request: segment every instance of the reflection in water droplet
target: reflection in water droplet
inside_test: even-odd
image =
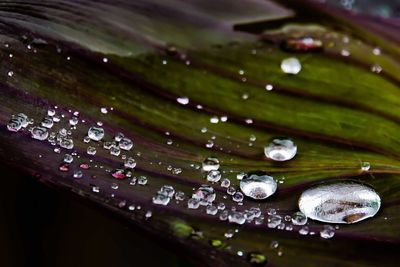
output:
[[[46,140],[48,136],[48,132],[47,128],[38,126],[34,126],[36,127],[32,127],[31,132],[32,139],[33,138],[39,140]]]
[[[277,184],[273,177],[269,176],[262,172],[253,172],[246,174],[240,182],[240,188],[243,193],[248,197],[259,200],[264,199],[274,194],[277,188]]]
[[[324,222],[333,223],[354,223],[374,216],[380,208],[381,204],[381,199],[374,189],[366,185],[353,181],[340,181],[318,185],[303,192],[299,200],[299,208],[308,218]]]
[[[323,229],[320,232],[320,236],[325,239],[329,239],[333,237],[335,233],[335,231],[334,227],[333,227],[329,225],[325,225]]]
[[[282,60],[281,64],[281,68],[284,73],[291,74],[298,74],[301,70],[301,65],[300,61],[296,58],[295,57],[292,57]]]
[[[218,170],[220,166],[219,160],[216,158],[212,157],[208,157],[203,161],[202,166],[203,171],[207,171],[208,172],[214,170]]]
[[[240,224],[240,225],[245,223],[246,219],[246,215],[245,217],[244,213],[236,211],[234,211],[230,213],[228,217],[229,222],[232,223]]]
[[[93,140],[96,141],[100,141],[104,136],[104,129],[100,127],[92,126],[94,127],[90,127],[88,131],[88,137]]]
[[[306,224],[308,219],[307,218],[302,212],[297,212],[293,214],[291,220],[294,225],[304,225]]]
[[[296,155],[297,151],[297,146],[291,139],[285,138],[275,138],[264,148],[264,152],[267,158],[271,159],[275,161],[286,161],[291,159]]]
[[[362,162],[361,165],[361,170],[364,171],[369,171],[371,167],[370,163],[368,162]]]
[[[207,175],[207,180],[211,182],[217,182],[221,179],[221,175],[220,171],[216,170],[211,170]]]

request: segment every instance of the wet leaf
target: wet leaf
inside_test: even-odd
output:
[[[399,51],[397,38],[388,38],[388,33],[399,36],[399,29],[388,26],[384,32],[374,20],[327,10],[323,5],[297,1],[192,1],[121,1],[94,2],[45,1],[7,2],[0,4],[0,56],[1,60],[0,161],[11,168],[21,169],[44,183],[75,193],[113,211],[131,222],[133,226],[159,236],[190,255],[199,266],[317,266],[396,266],[398,259],[396,251],[399,240],[399,176],[400,128]],[[316,221],[308,220],[307,230],[300,225],[293,225],[289,216],[298,211],[298,199],[304,190],[324,181],[350,178],[371,185],[382,199],[382,208],[375,217],[355,224],[340,226],[330,240],[320,238],[320,231],[331,229]],[[278,183],[277,193],[260,202],[246,197],[242,203],[234,202],[230,193],[240,189],[237,176],[252,171],[261,171],[273,176]],[[289,136],[297,146],[297,155],[291,160],[276,162],[265,157],[264,148],[274,137]],[[208,181],[201,164],[208,156],[218,159],[222,178],[230,181],[228,188]],[[188,208],[188,199],[194,194],[211,194],[207,191],[193,192],[204,184],[212,185],[217,196],[212,209],[193,199]],[[260,209],[262,213],[242,225],[227,222],[233,208],[239,211]],[[35,121],[15,133],[6,129],[10,118],[22,112]],[[302,71],[294,75],[282,72],[281,61],[291,57],[298,58]],[[48,140],[55,139],[53,143],[31,138],[31,126],[50,127]],[[282,218],[278,228],[268,228],[268,219],[274,216],[272,209]],[[323,44],[315,50],[301,38],[310,38]],[[85,138],[90,127],[104,128],[104,138],[100,129],[92,128],[89,139]],[[47,130],[35,128],[39,138]]]

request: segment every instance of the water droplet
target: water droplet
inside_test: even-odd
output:
[[[211,186],[207,185],[202,185],[192,194],[192,198],[197,200],[201,202],[199,203],[204,206],[206,206],[214,201],[216,197],[216,194],[214,190]]]
[[[65,154],[63,160],[65,163],[69,163],[73,162],[73,156],[69,154]]]
[[[282,219],[283,218],[279,215],[270,215],[268,218],[267,224],[269,228],[276,228],[280,223],[281,225]]]
[[[295,38],[286,40],[282,45],[282,49],[294,52],[302,51],[306,52],[307,51],[318,51],[322,49],[323,48],[323,44],[321,40],[315,39],[311,37],[303,37],[299,38]]]
[[[108,111],[106,107],[102,107],[100,110],[102,114],[107,114],[108,112]]]
[[[130,157],[129,157],[125,160],[124,165],[124,167],[131,169],[135,168],[137,164],[134,158]]]
[[[294,225],[305,225],[307,222],[307,217],[301,212],[297,212],[293,214],[291,220]]]
[[[95,155],[97,151],[95,147],[91,146],[88,146],[87,149],[87,154],[91,155]]]
[[[374,64],[373,66],[372,64],[371,70],[372,72],[377,73],[378,73],[378,74],[382,72],[383,68],[378,64]]]
[[[189,102],[189,98],[187,97],[179,97],[178,99],[177,97],[177,102],[183,105],[187,105]]]
[[[225,178],[221,181],[221,187],[228,188],[229,187],[231,182],[230,181],[229,179]]]
[[[46,117],[42,120],[41,125],[42,126],[48,128],[48,129],[52,128],[54,123],[52,117]]]
[[[240,192],[235,192],[232,197],[233,201],[238,202],[242,202],[244,197],[244,195]]]
[[[281,64],[281,68],[284,73],[291,74],[298,74],[301,70],[301,65],[300,61],[296,58],[295,57],[292,57],[282,60]]]
[[[185,193],[181,191],[177,191],[175,194],[175,199],[178,201],[183,201],[185,198]]]
[[[212,157],[208,157],[203,161],[202,166],[203,171],[209,172],[210,171],[214,170],[218,170],[220,166],[219,160],[216,158]]]
[[[104,129],[100,127],[92,126],[94,127],[90,127],[88,131],[88,137],[93,140],[96,141],[100,141],[104,136]]]
[[[335,233],[335,231],[334,227],[333,227],[329,225],[325,225],[323,229],[320,232],[320,236],[325,239],[329,239],[333,237]]]
[[[114,178],[117,179],[122,180],[120,179],[125,179],[126,175],[124,170],[120,169],[116,169],[111,172],[111,173]]]
[[[129,151],[133,146],[133,142],[128,138],[122,138],[119,142],[119,148],[124,150]]]
[[[380,56],[381,52],[380,48],[376,47],[377,48],[374,48],[372,52],[373,52],[373,54],[378,56],[379,54]]]
[[[110,154],[114,156],[119,156],[121,152],[120,148],[114,145],[113,144],[109,150]]]
[[[368,162],[362,162],[361,165],[361,170],[364,171],[369,171],[371,167],[370,163]]]
[[[64,137],[66,138],[62,138],[59,142],[60,147],[67,149],[71,149],[75,146],[74,145],[73,139],[69,137]]]
[[[48,136],[48,132],[47,128],[38,126],[34,126],[36,127],[32,127],[30,131],[31,131],[31,134],[32,138],[39,140],[46,140]]]
[[[303,235],[307,235],[309,232],[309,227],[307,226],[303,226],[303,227],[299,229],[299,234]]]
[[[297,151],[297,146],[291,139],[285,138],[275,138],[264,148],[264,152],[267,158],[271,159],[275,161],[286,161],[291,159],[296,155]]]
[[[228,219],[229,222],[232,223],[240,224],[240,225],[245,223],[246,219],[246,217],[243,212],[235,211],[234,211],[229,214]]]
[[[207,175],[207,180],[211,182],[218,182],[221,178],[221,174],[219,170],[211,170]]]
[[[59,167],[59,171],[64,172],[68,172],[69,170],[69,164],[67,163],[62,163]]]
[[[74,126],[78,124],[79,120],[78,118],[74,116],[75,117],[73,117],[69,120],[69,124],[72,126]]]
[[[173,187],[169,185],[163,185],[159,191],[157,192],[160,194],[161,194],[165,195],[171,198],[174,195],[175,191]]]
[[[192,198],[190,198],[187,203],[188,208],[191,209],[195,209],[199,208],[200,204],[200,201],[196,199]]]
[[[160,205],[164,205],[164,206],[168,204],[170,201],[170,197],[167,197],[169,196],[163,194],[157,193],[157,195],[152,198],[152,202],[155,204]]]
[[[14,73],[13,71],[9,71],[8,74],[9,77],[11,77],[15,74]]]
[[[74,178],[79,179],[83,177],[83,175],[82,171],[78,170],[79,171],[75,171],[73,175]]]
[[[210,215],[213,215],[217,214],[218,210],[217,206],[214,205],[210,205],[206,207],[206,213]]]
[[[273,177],[269,176],[262,172],[252,172],[245,175],[244,177],[240,182],[240,188],[243,193],[248,197],[259,200],[264,199],[274,194],[277,188],[277,184]]]
[[[146,185],[148,181],[147,177],[143,176],[139,176],[137,182],[139,185]]]
[[[318,185],[303,192],[299,200],[299,208],[308,218],[324,222],[333,223],[354,223],[374,216],[380,208],[381,204],[381,199],[374,189],[366,185],[353,181],[340,181]]]

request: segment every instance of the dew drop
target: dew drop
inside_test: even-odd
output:
[[[269,176],[262,172],[253,172],[246,174],[240,182],[240,188],[243,193],[248,197],[258,200],[264,199],[274,194],[277,188],[277,184],[273,177]]]
[[[334,223],[343,223],[348,224],[358,222],[374,216],[380,208],[381,204],[381,199],[374,189],[366,185],[353,181],[339,181],[326,184],[321,184],[313,187],[303,192],[299,200],[299,205],[300,211],[304,213],[308,218],[323,222]]]
[[[229,222],[232,223],[240,224],[240,225],[245,223],[246,219],[246,217],[243,212],[234,211],[229,214],[228,219]]]
[[[119,179],[120,180],[125,179],[126,175],[124,171],[125,170],[120,169],[116,169],[112,171],[111,174],[115,179]]]
[[[88,137],[92,140],[96,141],[100,141],[104,136],[104,129],[100,127],[92,126],[94,127],[90,127],[88,131]]]
[[[264,152],[266,157],[275,161],[286,161],[291,159],[296,155],[297,151],[297,146],[291,139],[285,138],[275,138],[271,140],[271,142],[264,148]]]
[[[164,205],[164,206],[168,205],[168,204],[170,201],[170,197],[167,196],[163,194],[157,193],[157,195],[152,198],[152,202],[155,204],[160,205]]]
[[[134,158],[130,157],[129,157],[125,160],[124,165],[124,167],[131,169],[135,168],[137,164]]]
[[[369,171],[371,167],[370,163],[368,162],[362,162],[361,165],[361,170],[364,171]]]
[[[203,171],[209,172],[210,171],[214,170],[218,170],[220,166],[220,163],[218,159],[213,157],[208,157],[203,161],[202,166]]]
[[[218,210],[217,206],[213,205],[210,205],[206,207],[206,213],[210,215],[216,215],[218,211]]]
[[[215,191],[211,186],[207,185],[201,185],[192,195],[192,199],[195,199],[199,201],[201,205],[205,206],[214,201],[216,197],[216,195]]]
[[[49,134],[47,128],[39,126],[34,126],[36,127],[32,127],[31,132],[32,139],[33,138],[37,140],[42,140],[40,141],[46,140]]]
[[[276,228],[280,223],[281,225],[282,219],[283,218],[279,215],[270,215],[268,218],[267,224],[269,228]]]
[[[307,217],[301,212],[297,212],[292,215],[291,220],[294,226],[295,225],[305,225],[307,222]]]
[[[189,98],[187,97],[181,97],[177,98],[177,101],[179,104],[186,105],[189,103]]]
[[[87,154],[90,155],[95,155],[97,151],[95,147],[91,146],[87,147]]]
[[[207,175],[207,180],[211,182],[218,182],[221,178],[221,174],[219,170],[211,170]]]
[[[122,138],[119,142],[119,148],[124,150],[129,151],[133,146],[133,141],[132,143],[131,139],[127,138]]]
[[[292,57],[282,60],[281,64],[281,68],[284,73],[291,74],[298,74],[301,70],[301,65],[300,61],[296,58],[295,57]]]
[[[335,233],[335,231],[334,227],[333,227],[329,225],[325,225],[323,229],[320,232],[320,236],[325,239],[329,239],[333,237]]]
[[[73,175],[74,178],[79,179],[83,177],[83,175],[82,171],[78,170],[79,171],[75,171]]]

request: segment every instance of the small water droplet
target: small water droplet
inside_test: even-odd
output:
[[[208,185],[201,185],[192,195],[192,199],[195,199],[199,201],[201,205],[206,206],[210,203],[211,203],[215,200],[216,196],[215,190],[210,186]]]
[[[146,185],[148,181],[147,177],[143,176],[139,176],[137,180],[137,183],[140,185]]]
[[[235,211],[234,211],[229,214],[228,219],[229,222],[232,223],[240,224],[240,225],[245,223],[246,219],[246,217],[243,212]]]
[[[364,171],[369,171],[371,167],[370,163],[368,162],[362,162],[361,165],[361,170]]]
[[[200,201],[196,199],[192,198],[190,198],[187,203],[187,207],[190,209],[198,209],[200,205]]]
[[[73,156],[69,154],[65,154],[63,160],[65,163],[69,163],[73,162]]]
[[[218,170],[220,166],[219,160],[216,158],[212,157],[208,157],[203,161],[202,166],[203,171],[209,172],[210,171],[214,170]]]
[[[111,172],[111,173],[114,178],[117,179],[122,180],[120,179],[125,179],[126,175],[124,170],[120,169],[116,169]]]
[[[275,138],[271,140],[271,142],[264,148],[264,152],[267,158],[271,159],[275,161],[286,161],[291,159],[296,155],[297,151],[297,146],[291,139],[285,138]]]
[[[238,202],[242,202],[244,198],[244,195],[240,192],[235,192],[232,197],[233,201]]]
[[[280,223],[281,225],[282,219],[283,218],[279,215],[270,215],[268,218],[267,224],[269,228],[276,228]]]
[[[90,127],[88,131],[88,137],[92,140],[96,141],[100,141],[104,136],[104,129],[100,127],[92,126],[94,127]]]
[[[69,170],[69,164],[67,163],[62,163],[59,167],[59,171],[64,172],[68,172]]]
[[[216,215],[218,211],[218,210],[217,206],[213,205],[210,205],[206,207],[206,213],[210,215]]]
[[[323,229],[320,232],[320,236],[325,239],[329,239],[333,237],[335,233],[335,231],[334,227],[333,227],[329,225],[325,225]]]
[[[324,222],[333,223],[354,223],[374,216],[380,208],[381,204],[381,199],[374,189],[366,185],[353,181],[339,181],[325,184],[321,184],[304,191],[300,197],[299,202],[299,208],[308,218]]]
[[[78,170],[74,172],[73,177],[77,179],[79,179],[83,177],[83,175],[82,171]]]
[[[303,226],[303,227],[299,229],[299,234],[304,235],[310,234],[309,233],[309,227],[307,226]]]
[[[177,100],[178,103],[183,105],[187,105],[189,102],[189,98],[187,97],[178,97]]]
[[[211,170],[207,175],[207,180],[211,182],[218,182],[221,178],[221,174],[219,170]]]
[[[281,68],[284,73],[291,74],[298,74],[301,70],[301,65],[300,61],[296,58],[295,57],[292,57],[282,60],[281,64]]]
[[[137,164],[135,159],[131,157],[129,157],[125,160],[124,165],[124,167],[131,169],[135,168]]]
[[[95,147],[91,146],[88,146],[87,149],[87,154],[91,155],[95,155],[97,151]]]
[[[307,217],[301,212],[297,212],[292,215],[291,220],[294,225],[305,225],[307,222]]]
[[[167,197],[169,196],[163,194],[157,193],[157,195],[152,198],[152,202],[155,204],[160,205],[168,205],[168,204],[170,201],[170,197]]]
[[[119,148],[124,150],[129,151],[133,146],[133,141],[132,143],[131,139],[127,138],[122,138],[119,142]]]
[[[30,131],[31,131],[31,134],[32,138],[43,141],[44,140],[46,140],[48,136],[48,132],[47,128],[39,126],[34,126],[36,127],[32,127]]]
[[[262,172],[250,172],[244,176],[244,177],[240,182],[240,188],[243,193],[248,197],[258,200],[267,198],[273,194],[274,194],[277,188],[277,184],[273,177],[269,176]]]

